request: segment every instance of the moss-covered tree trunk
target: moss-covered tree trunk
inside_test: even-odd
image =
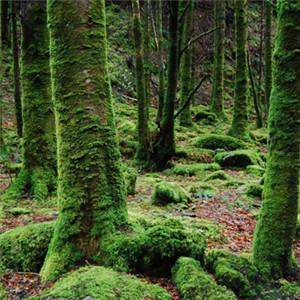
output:
[[[214,32],[214,52],[213,75],[213,83],[211,101],[211,109],[217,116],[221,117],[225,117],[224,110],[223,102],[224,96],[224,63],[225,41],[225,0],[214,0],[214,22],[216,29]]]
[[[19,137],[22,137],[22,111],[21,98],[20,77],[19,54],[19,42],[17,32],[17,7],[16,9],[17,4],[16,1],[11,1],[11,13],[12,35],[13,57],[14,82],[14,94],[15,110],[17,125],[17,132]]]
[[[138,101],[138,137],[139,143],[137,151],[137,159],[141,161],[147,161],[148,157],[149,147],[148,131],[149,133],[148,124],[148,105],[146,87],[146,82],[144,62],[143,38],[140,13],[139,0],[135,0],[132,2],[133,14],[133,28],[134,38],[136,57],[136,85]]]
[[[298,209],[300,159],[299,155],[300,147],[299,133],[300,129],[300,55],[300,40],[294,38],[300,35],[300,2],[296,0],[278,0],[278,23],[273,60],[273,83],[270,101],[269,122],[269,133],[270,137],[269,152],[263,196],[263,205],[255,232],[254,247],[254,262],[266,275],[277,277],[288,274],[291,270],[293,239],[295,235]]]
[[[194,5],[193,0],[189,0],[189,5],[185,13],[184,20],[181,42],[182,47],[188,46],[184,51],[181,58],[181,65],[180,63],[181,70],[181,75],[180,73],[181,78],[180,85],[181,83],[180,100],[180,104],[181,106],[185,105],[192,87],[192,45],[188,45],[192,33],[193,17],[193,9]],[[183,110],[180,115],[179,121],[181,126],[187,126],[187,127],[192,125],[191,113],[190,108],[190,103]]]
[[[21,62],[22,102],[23,130],[23,145],[24,151],[23,156],[23,168],[5,194],[3,198],[14,200],[22,197],[26,192],[30,192],[35,199],[40,200],[44,200],[55,186],[56,161],[55,136],[53,106],[51,95],[50,73],[49,60],[49,43],[47,26],[46,1],[37,1],[31,0],[22,3],[22,29]]]
[[[247,52],[246,48],[247,42],[247,12],[248,0],[235,0],[235,32],[236,50],[235,91],[233,113],[233,118],[230,130],[229,131],[229,135],[239,138],[246,139],[248,136],[248,91]]]
[[[158,123],[158,127],[160,127],[160,122],[161,122],[163,107],[165,90],[165,86],[164,79],[165,81],[164,70],[163,49],[163,28],[162,19],[163,15],[162,8],[162,0],[157,0],[156,5],[156,25],[157,29],[158,49],[159,77],[159,81],[158,102],[158,110],[156,120],[157,125]]]
[[[264,41],[265,45],[264,50],[264,74],[265,94],[264,101],[265,111],[268,112],[270,93],[271,95],[272,81],[272,0],[264,0],[264,16],[265,20],[264,35]]]
[[[145,0],[144,3],[144,36],[144,55],[145,75],[145,86],[147,105],[147,117],[149,117],[150,96],[150,75],[151,77],[150,68],[150,12],[151,8],[150,4],[150,0]]]
[[[2,46],[7,45],[9,42],[9,17],[8,19],[9,14],[8,12],[9,4],[8,0],[3,0],[0,2],[1,14],[1,34]]]
[[[55,230],[41,274],[44,279],[54,279],[70,267],[87,261],[92,262],[94,254],[99,254],[101,238],[107,234],[112,233],[121,226],[127,224],[127,216],[125,187],[121,169],[120,154],[118,146],[112,105],[110,81],[108,76],[105,7],[105,0],[48,0],[48,21],[50,32],[50,49],[51,73],[56,119],[56,127],[58,143],[58,191],[59,215],[56,225]]]
[[[166,167],[168,162],[175,154],[175,146],[174,123],[174,115],[176,96],[177,83],[178,61],[178,7],[179,1],[173,1],[168,1],[169,11],[169,30],[168,53],[167,80],[167,88],[164,102],[162,119],[161,122],[161,127],[153,143],[150,155],[149,167],[152,169],[162,169]]]

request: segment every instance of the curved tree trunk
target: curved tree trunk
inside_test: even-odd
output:
[[[127,224],[127,215],[125,185],[121,171],[120,153],[118,148],[112,103],[110,81],[108,75],[105,6],[104,0],[48,0],[48,21],[50,32],[50,45],[51,73],[56,119],[56,127],[58,142],[58,191],[59,215],[56,225],[55,230],[41,274],[43,279],[54,279],[69,268],[84,261],[92,261],[95,254],[99,253],[101,238],[107,234],[111,234],[121,226]]]
[[[247,54],[246,46],[247,42],[247,12],[248,0],[235,0],[235,30],[236,52],[236,64],[235,87],[235,91],[233,113],[233,118],[230,130],[229,131],[229,135],[239,138],[244,139],[248,139],[248,97]]]
[[[40,1],[28,0],[22,3],[22,30],[23,36],[21,48],[21,70],[22,92],[23,139],[24,157],[23,168],[19,174],[7,191],[3,197],[7,199],[17,199],[22,197],[27,192],[31,192],[33,196],[36,200],[42,200],[46,199],[50,190],[54,189],[55,185],[56,163],[55,155],[56,155],[53,105],[51,97],[50,71],[49,62],[49,53],[48,49],[49,45],[46,10],[46,1]]]
[[[211,104],[211,109],[217,116],[221,117],[225,117],[223,101],[224,97],[224,64],[225,42],[225,0],[214,0],[214,19],[216,29],[214,32],[214,53],[213,76],[213,82]]]
[[[299,51],[300,45],[300,40],[294,37],[300,35],[300,2],[296,0],[278,0],[278,23],[273,60],[273,84],[270,101],[269,122],[269,133],[270,137],[269,152],[263,197],[263,204],[255,233],[254,246],[254,262],[261,271],[269,276],[276,277],[286,275],[291,271],[293,239],[295,235],[297,219],[299,194],[300,148],[299,134],[300,130],[300,55]]]

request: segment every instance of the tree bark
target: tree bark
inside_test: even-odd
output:
[[[289,274],[292,268],[292,256],[293,240],[296,230],[298,209],[300,160],[299,156],[300,148],[299,134],[300,130],[300,55],[299,51],[300,45],[300,40],[294,37],[300,35],[300,2],[296,0],[278,0],[278,24],[273,57],[273,83],[270,102],[269,121],[269,151],[263,196],[263,204],[255,231],[254,246],[254,262],[263,273],[271,277],[278,277]]]
[[[54,279],[71,267],[86,261],[93,262],[93,257],[99,253],[102,237],[113,233],[121,227],[127,224],[126,195],[124,181],[121,171],[120,153],[117,142],[111,95],[111,90],[107,64],[107,47],[105,5],[105,0],[48,0],[48,21],[50,33],[50,45],[51,73],[56,119],[56,127],[58,143],[58,192],[59,214],[54,233],[41,274],[43,279]]]
[[[0,2],[1,6],[1,34],[2,46],[4,45],[8,45],[9,43],[9,15],[8,10],[9,6],[9,2],[5,0],[3,0]]]

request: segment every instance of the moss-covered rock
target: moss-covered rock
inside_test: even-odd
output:
[[[262,185],[258,184],[250,184],[247,186],[246,193],[249,196],[258,197],[262,197],[263,187]]]
[[[85,299],[102,300],[113,299],[132,300],[130,299],[139,300],[149,299],[156,300],[169,300],[171,298],[167,291],[157,285],[146,283],[133,276],[116,272],[108,268],[95,266],[93,267],[83,267],[76,271],[70,273],[56,282],[52,288],[45,290],[41,296],[32,298],[37,300],[56,299],[72,300],[77,299]]]
[[[198,172],[202,172],[208,170],[212,170],[212,171],[221,169],[220,168],[220,165],[216,163],[198,163],[194,164],[179,164],[175,166],[171,169],[171,173],[178,175],[188,176],[192,176],[197,175]]]
[[[38,223],[16,228],[0,235],[0,272],[8,269],[12,269],[18,271],[26,271],[39,272],[41,268],[48,249],[48,245],[52,236],[54,228],[54,223],[50,222],[51,223]]]
[[[251,175],[259,177],[262,177],[264,175],[265,171],[266,170],[262,167],[258,165],[248,165],[246,168],[246,172]]]
[[[242,141],[236,138],[230,136],[213,134],[208,134],[200,137],[195,140],[194,145],[200,148],[203,148],[215,150],[219,149],[230,150],[243,149],[247,147],[247,145]]]
[[[206,124],[213,124],[218,121],[216,120],[218,119],[216,114],[212,112],[207,109],[198,109],[198,111],[193,115],[192,119],[197,122],[202,122]]]
[[[124,172],[126,187],[128,196],[129,195],[131,195],[135,194],[136,185],[137,177],[138,173],[137,172],[134,168],[127,167]]]
[[[238,256],[223,250],[216,250],[218,249],[209,251],[206,260],[206,267],[209,271],[213,273],[218,283],[224,285],[229,288],[233,290],[238,296],[243,297],[254,297],[257,293],[256,289],[259,276],[258,271],[255,266],[246,259],[246,258]]]
[[[208,175],[204,180],[204,181],[219,180],[231,180],[233,179],[222,170],[218,170],[220,171],[216,171]]]
[[[181,257],[176,263],[172,270],[172,279],[176,286],[180,294],[180,299],[185,300],[197,299],[218,300],[230,300],[237,299],[233,292],[228,290],[224,287],[217,284],[212,277],[203,270],[199,262],[191,258],[185,257]]]
[[[300,296],[300,287],[299,283],[293,283],[288,281],[284,279],[283,279],[279,281],[280,283],[280,292],[287,297],[292,297],[290,298],[283,298],[286,299],[298,299]]]
[[[262,166],[263,162],[259,156],[255,151],[251,150],[237,150],[233,151],[225,152],[220,152],[215,155],[215,159],[217,163],[218,163],[223,167],[245,168],[249,165],[258,165]]]
[[[152,197],[152,203],[158,205],[165,205],[171,203],[186,203],[191,202],[191,198],[187,192],[181,187],[178,184],[164,181],[162,181],[156,185]]]

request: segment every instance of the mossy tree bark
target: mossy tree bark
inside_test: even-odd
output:
[[[179,1],[168,0],[169,12],[169,30],[168,55],[167,78],[167,85],[166,96],[164,102],[161,126],[153,142],[149,162],[149,168],[159,170],[167,167],[168,162],[175,154],[175,146],[174,123],[174,115],[177,85],[178,59],[178,7]]]
[[[270,137],[268,162],[263,195],[263,205],[255,232],[254,245],[254,262],[261,271],[269,276],[279,277],[287,274],[291,271],[293,239],[295,235],[298,209],[300,160],[299,156],[300,146],[299,134],[300,130],[300,71],[299,67],[300,61],[300,40],[294,37],[300,35],[300,2],[296,0],[278,0],[278,23],[273,60],[273,83],[270,102],[269,121],[269,133]]]
[[[162,19],[163,15],[162,8],[162,0],[157,0],[156,5],[156,24],[157,30],[158,48],[159,76],[159,81],[158,102],[158,110],[156,120],[157,125],[158,123],[158,127],[160,127],[160,123],[161,121],[163,108],[165,89],[164,67],[163,52],[163,28]]]
[[[180,85],[181,83],[180,100],[180,105],[183,106],[186,102],[189,96],[190,92],[192,88],[192,45],[188,45],[192,33],[193,17],[193,9],[194,5],[193,0],[189,0],[189,5],[185,13],[181,41],[182,47],[188,46],[184,51],[181,58],[181,62],[180,66],[181,68],[181,75],[180,73],[181,78]],[[187,127],[192,125],[191,113],[190,109],[190,105],[189,103],[181,113],[179,120],[181,126],[185,126]]]
[[[136,57],[136,85],[138,100],[138,137],[139,143],[136,156],[139,161],[147,161],[148,157],[149,145],[149,141],[148,134],[149,136],[148,121],[148,105],[146,87],[146,82],[144,62],[143,38],[140,13],[139,0],[135,0],[132,2],[133,14],[133,28],[134,38]]]
[[[17,132],[19,137],[22,137],[22,111],[21,98],[20,77],[19,54],[19,42],[17,32],[17,7],[16,9],[17,4],[16,1],[11,1],[11,11],[12,37],[13,55],[13,59],[14,81],[14,94],[15,110],[17,125]]]
[[[144,36],[144,56],[145,76],[145,86],[147,105],[147,117],[149,118],[150,95],[150,79],[151,75],[150,68],[150,12],[151,8],[150,4],[150,0],[145,0],[144,3]]]
[[[8,10],[9,6],[9,2],[5,0],[3,0],[0,2],[1,8],[1,34],[2,46],[7,45],[8,45],[9,41],[9,20],[8,16],[9,16]]]
[[[21,198],[27,192],[31,192],[35,200],[45,200],[50,192],[55,186],[56,163],[55,154],[56,156],[54,121],[53,104],[51,98],[50,69],[49,64],[49,53],[48,49],[49,43],[47,26],[46,5],[46,1],[38,1],[30,0],[22,3],[22,30],[23,36],[21,48],[21,71],[22,93],[23,140],[24,156],[23,167],[17,177],[4,195],[4,199],[11,200]]]
[[[230,130],[229,131],[229,135],[233,136],[238,138],[247,139],[248,135],[248,92],[247,59],[247,51],[246,49],[248,32],[247,34],[247,12],[248,0],[235,0],[235,30],[236,52],[236,60],[235,91],[233,113],[233,118]]]
[[[271,94],[272,82],[272,4],[271,0],[264,0],[264,19],[265,17],[264,38],[265,45],[264,52],[264,76],[265,92],[264,103],[266,113],[268,111],[270,95]]]
[[[219,117],[225,117],[223,101],[224,97],[224,66],[225,44],[225,0],[214,0],[214,22],[216,29],[214,32],[214,51],[213,74],[213,83],[211,101],[211,110]]]
[[[120,154],[117,141],[111,95],[111,90],[107,66],[107,52],[105,6],[104,0],[48,0],[48,23],[50,31],[50,52],[52,85],[56,118],[56,127],[58,143],[58,191],[59,215],[56,225],[55,230],[41,274],[43,279],[54,279],[69,268],[85,261],[93,261],[94,254],[99,254],[101,238],[114,232],[120,227],[127,224],[126,194],[124,181],[121,171]]]

